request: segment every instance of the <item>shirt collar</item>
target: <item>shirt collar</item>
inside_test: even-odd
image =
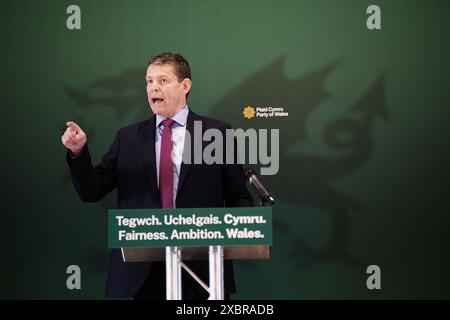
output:
[[[189,109],[187,105],[184,108],[178,112],[172,117],[170,118],[173,120],[181,126],[185,126],[185,124],[186,124],[189,111]],[[156,118],[156,127],[160,127],[159,126],[163,120],[164,120],[168,117],[165,117],[157,115]]]

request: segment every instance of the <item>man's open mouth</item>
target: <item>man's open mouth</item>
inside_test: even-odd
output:
[[[153,103],[156,103],[161,102],[164,100],[161,98],[153,98],[151,99]]]

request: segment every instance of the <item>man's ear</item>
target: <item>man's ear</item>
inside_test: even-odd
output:
[[[192,83],[191,79],[187,78],[186,78],[182,81],[182,85],[183,93],[187,94],[190,90],[192,85]]]

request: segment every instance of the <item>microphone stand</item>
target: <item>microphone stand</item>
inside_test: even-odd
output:
[[[271,193],[267,190],[259,180],[257,177],[255,172],[251,169],[246,169],[245,174],[249,182],[255,189],[260,197],[261,202],[260,203],[261,206],[272,206],[275,204],[275,200]]]

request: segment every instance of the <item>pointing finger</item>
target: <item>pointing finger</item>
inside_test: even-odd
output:
[[[80,127],[74,122],[72,121],[68,121],[66,124],[68,127],[78,132],[81,131],[82,131]]]

